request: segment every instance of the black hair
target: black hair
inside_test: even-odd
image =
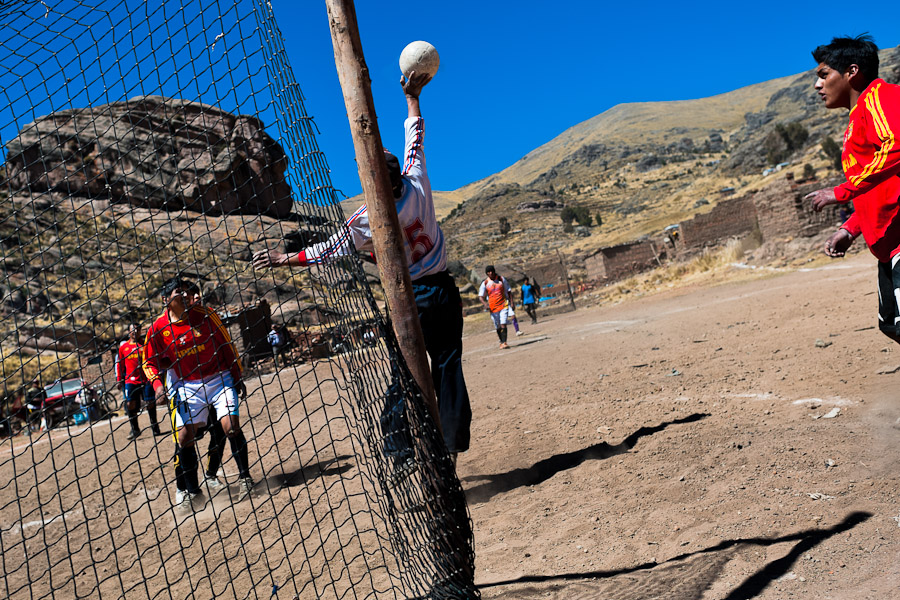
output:
[[[871,35],[866,33],[853,37],[836,37],[828,44],[819,46],[811,53],[816,63],[823,63],[843,74],[851,65],[856,64],[867,84],[878,77],[878,70],[879,64],[878,49]]]
[[[402,172],[398,158],[386,150],[384,152],[391,184],[394,198],[399,198],[402,194]]]
[[[496,272],[494,265],[487,265],[485,268],[485,274],[492,272]]]
[[[184,288],[193,285],[190,281],[184,279],[179,276],[175,276],[165,281],[161,287],[161,295],[165,297],[169,296],[175,289]]]

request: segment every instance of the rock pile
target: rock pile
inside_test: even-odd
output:
[[[284,176],[287,166],[287,157],[280,145],[263,130],[263,125],[256,117],[232,114],[202,103],[156,96],[139,96],[128,100],[100,106],[62,111],[42,117],[27,125],[7,145],[6,184],[10,189],[39,193],[54,191],[69,195],[123,202],[140,207],[173,210],[187,209],[213,215],[237,213],[262,214],[283,218],[290,214],[292,203],[291,190]]]

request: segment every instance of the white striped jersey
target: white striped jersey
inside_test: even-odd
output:
[[[443,234],[437,222],[431,188],[427,173],[423,148],[424,124],[422,117],[410,117],[404,122],[405,132],[405,148],[402,170],[403,189],[401,197],[395,201],[403,234],[404,247],[412,280],[446,270],[446,252]],[[359,251],[373,251],[367,206],[363,204],[346,222],[344,227],[327,241],[311,246],[304,250],[307,264],[323,263],[340,256],[350,254],[354,248]]]

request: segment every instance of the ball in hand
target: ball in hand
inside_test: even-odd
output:
[[[414,41],[407,45],[401,53],[399,60],[399,65],[404,76],[409,77],[410,72],[425,73],[433,77],[437,71],[440,63],[440,59],[436,49],[432,44],[424,41]]]

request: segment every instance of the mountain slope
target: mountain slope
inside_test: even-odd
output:
[[[814,73],[810,71],[757,84],[715,96],[693,100],[623,104],[570,128],[500,172],[454,191],[455,198],[465,199],[442,222],[450,247],[450,257],[471,268],[483,263],[515,259],[529,262],[559,251],[573,256],[645,236],[660,236],[664,227],[709,210],[722,199],[753,192],[786,173],[768,174],[766,169],[780,163],[800,181],[812,171],[819,177],[835,175],[834,159],[824,153],[820,144],[829,137],[839,142],[846,124],[846,112],[825,110],[813,89]],[[602,226],[564,228],[560,210],[563,206],[578,208],[603,222]],[[881,51],[881,76],[891,83],[900,80],[900,47]],[[532,210],[542,203],[556,208]],[[785,131],[802,133],[790,138]]]

